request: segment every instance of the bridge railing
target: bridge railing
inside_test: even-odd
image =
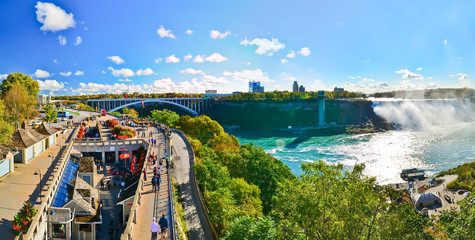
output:
[[[37,214],[32,218],[30,227],[26,233],[22,235],[17,236],[14,240],[38,240],[47,239],[46,235],[47,233],[47,221],[48,213],[47,209],[51,204],[58,188],[60,183],[61,178],[63,174],[68,161],[73,145],[74,141],[70,141],[68,145],[62,150],[61,155],[59,161],[60,164],[59,169],[54,176],[53,180],[44,197],[40,205],[37,209]],[[76,128],[73,135],[78,133],[79,129],[80,128]],[[40,190],[40,196],[41,194],[41,188]]]

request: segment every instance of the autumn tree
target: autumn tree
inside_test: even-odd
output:
[[[12,130],[13,132],[12,126],[5,120],[9,120],[8,119],[5,114],[5,108],[4,104],[2,100],[0,100],[0,145],[6,145],[10,143],[12,138]]]
[[[20,123],[31,117],[34,112],[34,106],[36,103],[35,99],[30,97],[27,90],[24,85],[19,82],[15,82],[3,95],[3,99],[5,106],[6,113],[9,117],[8,121],[14,125],[17,130],[20,124]]]
[[[2,96],[6,96],[4,95],[17,83],[18,83],[23,86],[24,86],[27,91],[28,96],[32,99],[36,99],[40,89],[39,84],[37,81],[32,79],[31,76],[26,75],[22,73],[13,73],[9,75],[8,75],[6,79],[3,80],[1,85],[0,86],[0,92]]]

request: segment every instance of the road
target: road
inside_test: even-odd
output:
[[[214,239],[210,227],[207,223],[204,211],[200,204],[198,197],[197,190],[194,183],[192,182],[194,178],[194,173],[191,167],[194,163],[194,154],[191,146],[184,140],[185,136],[174,131],[173,134],[173,145],[176,151],[176,155],[173,160],[174,168],[174,177],[175,177],[181,193],[181,197],[184,203],[183,210],[184,208],[185,221],[188,229],[189,239]]]

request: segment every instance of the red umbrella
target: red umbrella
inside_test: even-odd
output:
[[[124,147],[125,148],[121,148],[120,151],[127,151],[128,149]]]
[[[120,155],[119,158],[123,159],[127,159],[131,157],[131,155],[126,153],[124,153]]]

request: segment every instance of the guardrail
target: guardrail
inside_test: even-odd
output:
[[[50,186],[41,203],[36,215],[32,219],[32,221],[27,233],[17,236],[14,240],[38,240],[47,239],[47,226],[46,228],[47,220],[47,209],[51,204],[55,195],[68,160],[67,157],[69,156],[73,146],[74,141],[70,141],[66,148],[62,151],[61,156],[59,160],[60,164],[59,169],[53,177],[53,181]],[[79,128],[76,128],[72,135],[78,134]],[[41,188],[40,193],[41,195]]]
[[[172,179],[171,166],[173,166],[173,164],[171,161],[172,157],[172,153],[171,148],[166,151],[169,151],[168,155],[170,156],[170,160],[171,164],[167,170],[168,184],[169,184],[168,188],[169,194],[169,205],[170,227],[170,236],[172,240],[174,240],[179,239],[179,235],[177,234],[176,225],[178,224],[176,218],[177,220],[177,215],[176,211],[175,202]],[[172,136],[174,135],[170,135],[169,142],[169,146],[171,146],[172,140]]]
[[[197,193],[200,204],[204,211],[203,210],[208,226],[210,227],[212,235],[213,235],[214,239],[219,239],[219,237],[214,225],[213,224],[210,219],[208,209],[204,202],[204,199],[202,195],[200,190],[199,183],[196,179],[194,172],[194,170],[192,170],[192,166],[190,166],[193,182],[194,185]],[[193,154],[191,155],[193,164],[196,164],[195,160],[195,156],[193,146],[191,142],[183,131],[178,129],[174,129],[173,131],[177,132],[184,139],[186,144],[190,147]]]
[[[145,157],[143,166],[142,167],[138,185],[136,192],[131,209],[128,220],[123,233],[120,239],[123,240],[132,240],[132,236],[135,225],[137,222],[137,214],[138,206],[140,205],[141,195],[143,191],[144,181],[144,176],[143,178],[144,173],[143,169],[147,167],[146,163],[149,157],[151,149],[149,145],[149,143],[144,140],[140,139],[143,143],[145,145],[146,143],[147,149],[147,153]],[[113,140],[116,141],[125,141],[123,140]]]

